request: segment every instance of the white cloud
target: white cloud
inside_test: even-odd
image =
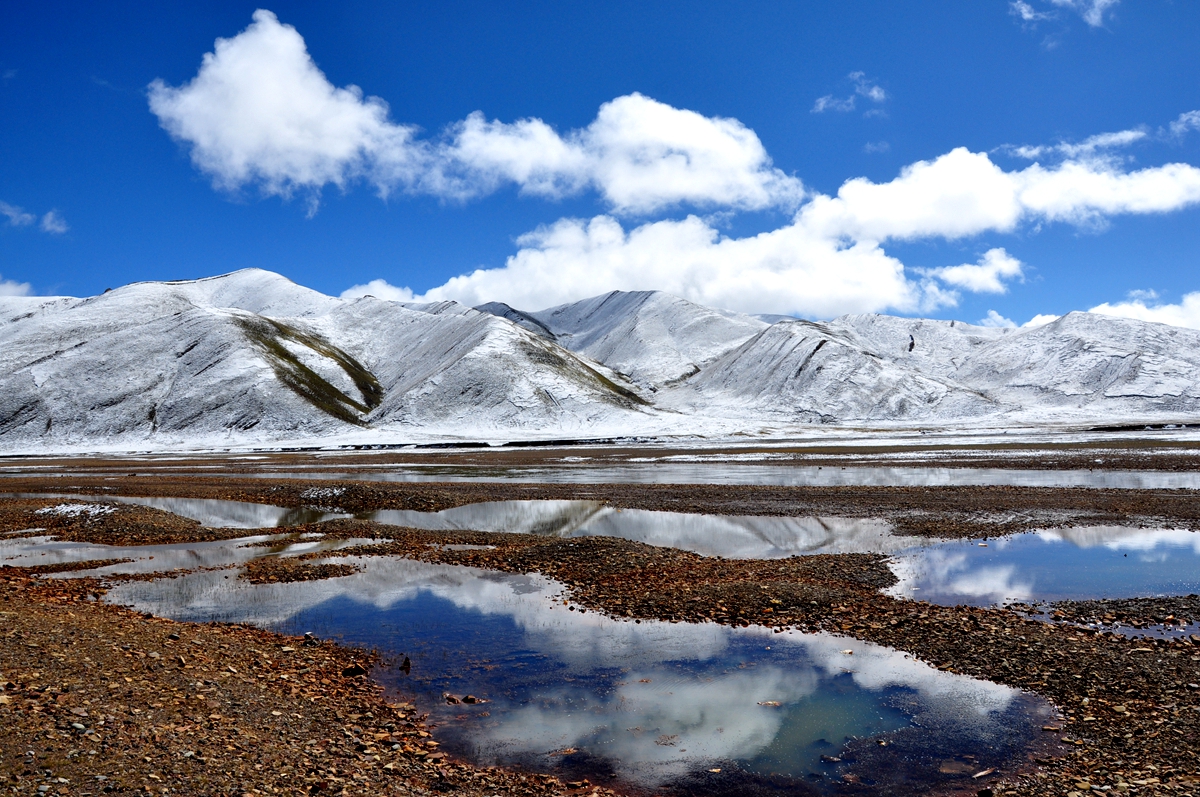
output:
[[[4,280],[0,274],[0,296],[25,296],[30,294],[32,286],[28,283],[21,283],[11,280]]]
[[[937,278],[948,285],[979,293],[1006,293],[1007,287],[1004,283],[1004,279],[1019,279],[1023,277],[1022,263],[1008,254],[1004,248],[993,248],[985,253],[977,264],[965,264],[928,270],[924,273]]]
[[[868,154],[886,153],[886,152],[890,151],[890,144],[886,141],[882,141],[878,142],[869,142],[863,146],[864,152]]]
[[[1133,292],[1127,301],[1115,303],[1104,303],[1090,309],[1091,312],[1196,329],[1200,329],[1200,292],[1185,294],[1179,304],[1147,303],[1154,301],[1158,297],[1153,291]]]
[[[832,95],[826,95],[817,99],[811,111],[813,113],[822,113],[827,110],[831,110],[839,112],[848,112],[854,110],[856,106],[856,98],[852,95],[844,99],[837,98]]]
[[[884,102],[888,97],[884,89],[879,86],[873,81],[866,79],[864,72],[860,71],[849,73],[849,77],[855,84],[855,93],[879,104]]]
[[[520,250],[501,268],[477,271],[455,278],[419,298],[426,300],[453,299],[472,305],[488,301],[503,301],[520,308],[538,309],[619,288],[626,290],[663,290],[707,305],[760,312],[796,312],[819,317],[891,307],[915,310],[920,306],[921,289],[905,278],[903,265],[869,242],[844,246],[836,240],[814,234],[798,223],[747,238],[722,238],[718,231],[697,217],[649,223],[627,231],[612,217],[601,216],[588,220],[566,219],[519,238]]]
[[[400,302],[412,302],[414,297],[410,289],[393,286],[382,279],[376,279],[367,283],[352,286],[341,293],[339,298],[346,299],[354,299],[366,296],[373,296],[379,299]]]
[[[55,210],[51,210],[42,216],[40,227],[44,231],[53,234],[62,234],[68,231],[69,227],[63,218]]]
[[[1191,130],[1200,130],[1200,110],[1194,110],[1182,114],[1174,121],[1170,125],[1170,130],[1172,135],[1178,138],[1182,137]]]
[[[149,103],[161,124],[174,138],[192,144],[191,156],[196,167],[212,176],[218,186],[231,189],[257,181],[266,193],[286,195],[297,189],[318,189],[329,183],[342,187],[359,176],[372,180],[384,194],[398,178],[411,173],[419,152],[410,145],[414,129],[389,122],[387,105],[378,98],[364,96],[358,87],[335,88],[309,57],[302,37],[293,27],[280,24],[273,13],[260,9],[253,14],[254,23],[236,37],[216,40],[214,52],[205,54],[197,76],[178,89],[156,79],[149,87]]]
[[[1013,147],[1001,148],[1017,156],[1031,160],[1048,156],[1060,155],[1069,158],[1094,158],[1108,150],[1124,147],[1147,138],[1148,132],[1143,128],[1127,130],[1094,135],[1079,143],[1061,142],[1055,145],[1048,145]]]
[[[1033,8],[1029,3],[1022,0],[1013,0],[1010,4],[1010,13],[1018,17],[1024,22],[1035,22],[1053,18],[1055,14],[1044,12],[1040,12]]]
[[[449,130],[448,141],[440,145],[423,183],[426,190],[443,195],[467,196],[488,192],[509,181],[521,187],[523,192],[557,198],[592,187],[617,211],[644,213],[682,203],[744,209],[760,209],[775,206],[796,206],[805,194],[801,182],[772,167],[769,156],[755,133],[737,120],[703,116],[692,111],[678,109],[636,93],[605,102],[589,127],[561,136],[542,120],[530,119],[508,124],[474,114]]]
[[[20,207],[12,205],[6,202],[0,201],[0,216],[7,218],[7,226],[24,227],[32,226],[38,221],[38,217],[34,214],[26,212]],[[54,234],[59,234],[67,232],[69,228],[57,211],[51,210],[42,216],[40,227],[42,231]]]
[[[828,110],[838,112],[849,112],[856,109],[856,95],[861,96],[875,103],[881,103],[889,99],[886,91],[872,80],[868,80],[862,70],[849,73],[848,77],[854,85],[854,93],[844,98],[840,98],[830,94],[818,98],[811,109],[811,113],[822,113]],[[884,115],[881,109],[874,109],[867,112],[866,116]]]
[[[373,184],[382,196],[397,189],[463,200],[513,183],[526,193],[556,198],[594,188],[618,212],[646,212],[681,203],[748,209],[795,205],[804,195],[802,183],[773,167],[757,135],[737,120],[702,116],[634,93],[604,104],[590,126],[561,135],[542,120],[489,121],[479,112],[448,128],[440,139],[417,139],[415,127],[389,121],[387,104],[353,86],[335,88],[313,62],[299,33],[267,11],[258,10],[250,27],[231,39],[218,39],[193,80],[176,89],[157,79],[149,87],[150,108],[173,137],[190,145],[193,163],[226,190],[256,184],[264,193],[287,196],[299,189],[314,194],[329,183],[342,188],[359,179]]]
[[[1106,12],[1117,5],[1120,0],[1049,0],[1053,5],[1074,11],[1080,15],[1089,26],[1098,27],[1103,25]]]
[[[1050,314],[1038,314],[1020,326],[1023,328],[1030,328],[1043,326],[1059,319],[1061,316]]]
[[[986,317],[977,322],[979,326],[995,328],[1013,328],[1017,326],[1015,322],[994,310],[989,309]]]
[[[628,230],[608,215],[587,220],[565,219],[518,239],[520,250],[502,266],[459,276],[415,299],[454,299],[471,305],[500,300],[524,309],[539,309],[612,290],[664,290],[707,305],[751,312],[795,313],[815,317],[891,309],[903,312],[926,311],[958,303],[958,290],[1004,293],[1006,280],[1021,279],[1022,264],[1001,248],[989,250],[978,262],[918,271],[919,280],[908,275],[903,264],[882,249],[886,242],[931,238],[958,239],[990,232],[1010,232],[1023,222],[1096,223],[1115,214],[1165,212],[1200,203],[1200,169],[1178,163],[1126,173],[1108,162],[1066,161],[1051,169],[1035,164],[1019,171],[1003,171],[986,154],[957,149],[934,160],[911,164],[889,183],[874,183],[861,177],[846,181],[835,196],[816,194],[802,206],[789,225],[748,238],[724,238],[713,225],[696,217],[648,223]]]
[[[17,227],[32,225],[37,219],[34,215],[24,212],[22,208],[10,204],[6,202],[0,201],[0,215],[7,217],[7,225]]]

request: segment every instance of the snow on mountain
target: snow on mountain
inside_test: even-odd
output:
[[[220,439],[246,440],[328,436],[375,425],[447,423],[474,427],[577,428],[642,412],[645,402],[615,374],[500,319],[452,303],[408,306],[367,298],[350,303],[311,291],[267,272],[252,270],[191,283],[138,283],[87,299],[4,302],[0,309],[0,437],[8,448],[40,441],[72,446],[90,441],[121,442]]]
[[[759,417],[797,422],[882,421],[927,421],[937,418],[958,420],[995,412],[1002,408],[985,396],[965,386],[921,371],[919,363],[884,357],[864,347],[852,319],[839,327],[797,320],[777,322],[725,355],[687,382],[692,394],[688,405],[713,404],[733,410],[750,409]]]
[[[578,302],[523,315],[543,325],[562,346],[602,363],[643,385],[657,386],[695,374],[705,364],[739,345],[766,327],[766,323],[749,316],[704,307],[666,293],[655,291],[631,292],[615,291]]]
[[[705,308],[664,293],[614,293],[530,314],[494,302],[475,310],[453,302],[422,304],[328,297],[269,272],[251,269],[205,280],[133,284],[93,297],[0,297],[0,447],[7,450],[169,447],[330,440],[355,441],[448,435],[476,439],[669,433],[729,433],[816,423],[885,427],[1179,422],[1200,414],[1200,331],[1075,312],[1034,329],[992,329],[945,321],[854,314],[822,324],[786,318],[775,323]]]
[[[555,334],[539,320],[530,314],[516,309],[502,302],[490,302],[476,307],[476,310],[503,318],[541,337],[551,340],[555,340]]]
[[[311,322],[311,326],[354,355],[379,379],[384,398],[368,420],[373,424],[467,424],[484,427],[535,428],[558,424],[578,428],[607,417],[641,411],[647,403],[617,375],[507,321],[450,301],[430,305],[400,304],[367,297],[345,304],[326,316]]]
[[[1004,336],[966,356],[958,370],[959,379],[981,387],[998,398],[1031,411],[1060,409],[1075,410],[1079,415],[1144,416],[1194,415],[1200,411],[1200,331],[1097,314],[1072,312],[1046,325]]]
[[[952,377],[965,360],[982,347],[1007,336],[1020,333],[1017,329],[980,327],[953,321],[898,317],[875,314],[860,314],[840,317],[823,325],[831,331],[843,334],[860,346],[888,360],[907,363],[929,376]]]

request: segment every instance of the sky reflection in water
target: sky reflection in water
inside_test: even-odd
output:
[[[1003,603],[1191,594],[1200,592],[1200,533],[1179,529],[1144,529],[1128,527],[1079,527],[1041,531],[987,540],[984,547],[976,540],[945,541],[896,555],[891,566],[901,581],[889,593],[947,605],[989,605]]]
[[[539,576],[516,576],[401,559],[357,559],[364,572],[322,582],[254,585],[219,572],[199,573],[167,581],[125,583],[112,590],[107,599],[177,619],[242,621],[294,633],[307,631],[411,658],[411,674],[392,666],[374,675],[433,714],[444,749],[480,763],[521,763],[534,768],[654,787],[705,775],[707,769],[788,776],[830,788],[853,763],[822,763],[821,755],[837,756],[849,739],[891,731],[890,749],[867,743],[866,756],[889,750],[914,782],[935,783],[939,762],[967,752],[998,763],[1020,750],[1046,716],[1046,705],[1007,687],[940,672],[893,650],[830,635],[773,634],[767,629],[732,629],[711,624],[630,623],[568,610],[557,597],[562,586]],[[442,694],[483,697],[488,703],[448,705]]]

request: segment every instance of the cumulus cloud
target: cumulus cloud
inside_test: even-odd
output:
[[[341,186],[360,176],[373,180],[383,193],[414,169],[413,128],[389,122],[387,104],[375,97],[365,97],[358,87],[335,88],[313,62],[300,35],[293,27],[280,24],[272,12],[257,10],[248,29],[230,39],[217,39],[214,52],[205,54],[198,75],[178,89],[156,79],[149,86],[149,107],[172,137],[192,144],[191,157],[197,168],[210,175],[218,186],[231,189],[257,181],[267,193],[287,195],[299,188],[316,189],[330,183]]]
[[[1104,15],[1118,4],[1121,0],[1049,0],[1053,5],[1073,11],[1079,14],[1088,25],[1094,27],[1101,27],[1104,23]]]
[[[62,234],[68,231],[69,227],[65,220],[55,210],[51,210],[42,216],[40,227],[43,231],[53,234]]]
[[[1020,326],[1023,328],[1030,328],[1043,326],[1059,319],[1061,316],[1053,314],[1038,314]]]
[[[421,186],[432,193],[463,197],[486,193],[508,182],[519,186],[525,192],[557,199],[592,187],[618,212],[649,212],[681,203],[742,209],[760,209],[782,205],[796,205],[805,194],[801,182],[775,168],[756,134],[737,120],[703,116],[693,111],[678,109],[636,93],[604,103],[590,126],[561,136],[538,118],[509,123],[488,120],[479,112],[447,130],[447,140],[437,146]]]
[[[1196,329],[1200,329],[1200,292],[1194,292],[1184,295],[1178,304],[1160,303],[1156,302],[1157,294],[1152,291],[1134,291],[1126,301],[1115,303],[1104,303],[1090,309],[1091,312]]]
[[[367,283],[354,285],[341,293],[340,297],[344,299],[354,299],[366,296],[372,296],[379,299],[400,302],[411,302],[414,298],[413,291],[409,288],[393,286],[382,279],[375,279]]]
[[[190,146],[193,163],[226,190],[256,184],[264,193],[287,196],[300,189],[313,195],[328,184],[342,188],[359,179],[374,185],[382,196],[397,190],[455,199],[471,198],[512,184],[528,194],[557,198],[594,188],[616,212],[642,213],[682,203],[749,209],[798,204],[804,193],[801,182],[774,168],[757,135],[737,120],[703,116],[634,93],[605,104],[589,127],[561,134],[539,118],[502,123],[475,112],[434,139],[418,139],[415,127],[390,121],[387,103],[352,86],[336,88],[314,63],[299,32],[260,9],[247,29],[231,39],[219,39],[192,80],[177,88],[156,79],[149,87],[150,108],[171,136]]]
[[[989,309],[986,317],[976,322],[980,326],[994,328],[1014,328],[1017,326],[1015,322],[994,310]]]
[[[661,289],[709,305],[750,312],[796,313],[813,317],[882,310],[925,311],[958,303],[959,291],[1004,293],[1006,282],[1022,278],[1022,264],[1000,247],[987,251],[979,262],[923,270],[915,280],[882,246],[888,242],[938,238],[959,239],[990,232],[1011,232],[1023,222],[1095,223],[1116,214],[1164,212],[1200,203],[1200,170],[1183,163],[1126,172],[1107,162],[1066,161],[1052,168],[1035,164],[1021,170],[1004,171],[985,154],[958,149],[933,160],[911,164],[891,181],[878,184],[860,177],[845,182],[836,195],[814,194],[784,227],[747,238],[724,237],[713,225],[697,217],[652,222],[627,230],[612,216],[563,220],[518,239],[519,251],[502,266],[459,276],[417,298],[424,300],[454,299],[469,304],[500,300],[525,309],[538,309],[612,290]]]
[[[993,248],[985,253],[977,264],[965,264],[928,270],[925,273],[936,278],[949,285],[978,293],[1004,293],[1008,290],[1004,280],[1021,278],[1023,274],[1022,263],[1008,254],[1004,248]]]
[[[0,201],[0,214],[6,218],[9,226],[19,227],[31,225],[37,220],[34,215],[24,212],[22,208],[10,204],[6,202]]]
[[[663,290],[707,305],[760,312],[797,312],[822,317],[891,306],[916,310],[920,305],[921,289],[905,278],[903,264],[869,241],[846,245],[795,224],[747,238],[727,238],[698,217],[649,223],[627,231],[613,217],[601,216],[588,220],[566,219],[519,238],[520,249],[502,268],[479,270],[453,279],[419,297],[424,300],[454,299],[471,305],[496,300],[529,309],[539,309],[618,288],[628,290]]]
[[[0,274],[0,296],[25,296],[30,294],[32,286],[28,283],[22,283],[11,280],[4,280]]]

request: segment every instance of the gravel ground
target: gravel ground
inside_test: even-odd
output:
[[[423,728],[410,709],[395,710],[353,667],[370,666],[364,654],[323,644],[316,647],[249,628],[169,623],[87,599],[104,588],[88,580],[45,582],[12,568],[0,573],[3,608],[0,717],[19,731],[0,736],[0,760],[16,793],[35,793],[38,785],[66,793],[162,793],[310,792],[367,794],[445,790],[461,793],[551,793],[568,787],[546,779],[416,757]],[[575,608],[623,617],[832,631],[905,650],[938,667],[1036,692],[1057,704],[1065,719],[1045,732],[1057,752],[1040,754],[1037,767],[964,779],[959,791],[1077,796],[1095,790],[1193,795],[1200,784],[1200,647],[1187,638],[1169,641],[1138,639],[1035,620],[1011,610],[937,606],[880,595],[894,578],[879,555],[824,555],[769,561],[724,560],[609,538],[556,539],[528,535],[417,531],[353,520],[296,528],[340,538],[375,537],[381,544],[337,553],[399,556],[520,573],[539,572],[562,581]],[[888,517],[910,533],[957,537],[1035,520],[1191,525],[1200,513],[1196,494],[1186,491],[876,488],[707,488],[618,485],[350,485],[336,500],[363,508],[432,508],[520,497],[587,497],[623,506],[717,511],[773,509],[769,514],[842,514]],[[35,510],[54,501],[0,502],[0,533],[40,527],[66,539],[129,544],[243,536],[246,531],[204,529],[158,510],[122,506],[99,514],[39,515]],[[278,505],[312,487],[305,484],[214,485],[205,479],[192,496],[248,499],[266,489]],[[345,572],[337,566],[303,561],[256,565],[246,577],[265,581],[329,577]],[[1183,617],[1183,609],[1168,601],[1128,603],[1125,618]],[[1114,606],[1063,607],[1062,617],[1080,621]],[[488,550],[448,550],[429,543],[496,546]],[[121,489],[144,491],[161,482],[140,482]]]

